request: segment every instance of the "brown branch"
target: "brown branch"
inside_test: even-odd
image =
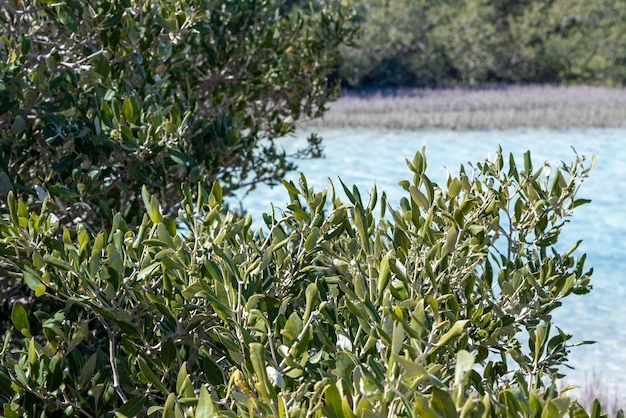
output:
[[[117,394],[121,398],[124,403],[126,403],[128,399],[126,395],[121,387],[116,363],[115,346],[115,334],[103,318],[99,317],[99,320],[105,329],[108,335],[109,339],[109,350],[110,364],[112,369],[113,381],[113,385]]]

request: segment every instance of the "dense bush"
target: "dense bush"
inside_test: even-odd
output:
[[[497,0],[492,1],[472,0],[455,1],[445,0],[415,0],[379,1],[353,0],[361,28],[359,41],[353,47],[343,46],[339,74],[349,85],[358,86],[378,85],[391,86],[443,86],[452,84],[477,85],[488,83],[574,83],[623,85],[626,80],[622,70],[626,53],[626,13],[621,0],[549,0]]]
[[[80,223],[73,232],[62,227],[45,197],[40,213],[29,212],[23,201],[8,194],[9,215],[0,222],[0,280],[23,281],[38,298],[30,305],[14,299],[10,324],[1,353],[0,396],[5,416],[161,416],[497,417],[535,417],[588,416],[565,390],[558,391],[554,383],[571,347],[570,336],[552,324],[551,314],[568,295],[588,293],[590,272],[584,268],[585,256],[575,257],[576,243],[565,252],[556,242],[574,208],[587,202],[576,195],[590,168],[582,157],[560,168],[533,168],[529,152],[524,155],[523,170],[499,151],[494,160],[464,167],[442,187],[427,178],[425,154],[419,152],[408,164],[414,179],[399,183],[407,192],[396,210],[374,189],[366,202],[356,188],[342,187],[350,202],[341,201],[333,186],[315,193],[302,176],[298,185],[284,181],[291,203],[283,210],[272,208],[257,231],[250,216],[240,219],[221,209],[221,189],[216,183],[209,194],[201,187],[195,197],[187,187],[176,218],[163,213],[157,197],[142,190],[146,213],[140,226],[128,226],[121,215],[114,214],[111,228],[94,233]]]
[[[258,416],[344,417],[413,416],[438,417],[588,416],[565,389],[558,391],[555,382],[571,347],[570,336],[552,325],[551,313],[567,295],[588,293],[590,272],[584,269],[585,255],[575,258],[576,243],[567,251],[555,245],[572,209],[588,201],[575,197],[590,168],[582,157],[550,173],[533,167],[527,152],[522,171],[499,151],[495,159],[464,167],[442,187],[428,180],[423,152],[408,163],[414,180],[399,183],[407,192],[395,210],[375,188],[366,202],[356,188],[342,187],[350,202],[342,202],[331,183],[326,191],[314,192],[301,177],[299,185],[284,181],[291,204],[263,216],[264,227],[255,231],[252,218],[236,215],[222,207],[222,194],[263,181],[278,181],[292,165],[272,141],[291,131],[300,116],[317,116],[335,92],[325,79],[334,64],[340,42],[349,41],[353,30],[339,3],[317,1],[304,11],[301,1],[243,0],[129,1],[0,2],[0,273],[2,348],[0,352],[0,402],[5,417]],[[453,60],[432,60],[443,68],[462,68]],[[318,154],[319,140],[313,136],[307,153]],[[428,9],[445,11],[450,5],[440,1]]]
[[[175,215],[180,183],[198,184],[219,180],[226,193],[238,187],[252,187],[259,182],[277,182],[293,165],[273,140],[293,131],[298,118],[319,116],[337,90],[326,78],[334,65],[340,43],[350,39],[353,30],[341,6],[329,0],[316,9],[288,11],[279,0],[186,0],[182,2],[115,0],[53,2],[42,0],[1,2],[0,9],[0,195],[5,197],[10,190],[23,198],[50,195],[49,204],[61,209],[56,213],[64,225],[85,220],[97,229],[111,224],[113,212],[121,212],[128,224],[141,224],[140,206],[142,185],[159,197],[166,214]],[[319,155],[319,137],[312,136],[304,155]]]

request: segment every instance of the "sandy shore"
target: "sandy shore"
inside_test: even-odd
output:
[[[626,127],[626,88],[615,88],[584,86],[515,86],[474,89],[453,88],[437,90],[427,89],[406,89],[377,91],[345,92],[334,102],[330,104],[328,112],[320,119],[302,122],[302,126],[316,128],[365,128],[411,130],[424,129],[450,129],[463,130],[529,128],[549,128],[554,129],[575,128]]]

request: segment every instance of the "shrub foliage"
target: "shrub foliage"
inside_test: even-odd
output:
[[[573,255],[578,243],[564,251],[554,245],[574,208],[587,202],[576,195],[591,167],[582,156],[559,168],[533,167],[529,153],[524,154],[523,169],[499,150],[494,160],[461,167],[459,174],[448,178],[445,187],[433,183],[426,174],[426,156],[419,151],[408,165],[414,178],[399,184],[407,192],[395,209],[375,187],[366,201],[358,189],[341,185],[348,201],[341,200],[332,183],[320,193],[312,190],[303,176],[298,183],[283,181],[291,202],[284,210],[273,208],[263,216],[263,228],[255,229],[251,216],[239,218],[221,208],[222,188],[216,183],[209,194],[201,186],[195,195],[185,186],[177,217],[164,213],[156,195],[142,190],[145,213],[140,226],[129,226],[117,212],[110,228],[96,233],[79,223],[73,232],[63,227],[45,197],[40,213],[29,212],[23,201],[8,194],[9,216],[0,222],[0,280],[22,282],[38,297],[30,303],[12,299],[12,314],[1,353],[0,390],[5,416],[182,416],[476,417],[517,416],[534,417],[589,416],[566,391],[558,391],[554,383],[571,347],[570,336],[552,324],[551,313],[565,297],[590,291],[584,256]]]
[[[180,183],[210,182],[219,179],[226,192],[261,182],[278,181],[293,165],[272,141],[292,131],[298,118],[319,116],[337,90],[325,78],[333,67],[340,42],[349,41],[353,31],[342,8],[330,1],[313,11],[290,11],[274,0],[187,0],[180,2],[115,0],[53,2],[51,1],[1,2],[0,16],[0,194],[5,197],[9,190],[22,197],[49,194],[49,204],[63,210],[56,213],[64,223],[83,220],[100,227],[111,224],[113,211],[122,213],[128,224],[141,224],[140,206],[142,185],[159,197],[165,212],[175,216]],[[317,155],[320,151],[318,138],[313,136],[303,155]]]

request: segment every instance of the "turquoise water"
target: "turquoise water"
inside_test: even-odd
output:
[[[626,368],[626,258],[626,129],[593,129],[570,131],[535,130],[451,132],[444,131],[406,132],[380,131],[317,131],[324,137],[325,155],[323,159],[298,161],[299,170],[306,174],[310,186],[320,189],[327,185],[327,177],[336,182],[339,177],[348,185],[357,184],[364,198],[375,183],[379,191],[386,190],[390,203],[397,202],[404,192],[397,184],[399,180],[409,179],[411,175],[405,163],[405,158],[412,159],[415,152],[425,146],[428,164],[427,173],[431,179],[443,184],[446,177],[446,166],[452,174],[457,173],[459,165],[483,160],[489,155],[494,156],[499,143],[505,154],[513,153],[521,165],[523,152],[530,150],[536,167],[547,160],[554,166],[562,161],[569,162],[574,159],[573,146],[578,154],[589,156],[596,154],[597,164],[582,188],[579,197],[593,199],[592,203],[578,208],[563,232],[561,243],[566,247],[579,239],[584,239],[577,254],[588,253],[587,267],[594,266],[593,291],[585,296],[571,296],[564,301],[564,306],[555,312],[554,322],[566,332],[573,335],[573,341],[596,340],[597,344],[572,348],[569,364],[576,369],[566,371],[569,383],[581,383],[594,372],[599,372],[607,386],[626,393],[626,381],[620,377]],[[262,212],[268,211],[270,202],[279,207],[286,207],[287,193],[281,186],[272,188],[261,186],[241,200],[243,205],[258,221]],[[305,144],[306,131],[281,143],[288,152]],[[291,173],[290,178],[296,180],[299,173]]]

